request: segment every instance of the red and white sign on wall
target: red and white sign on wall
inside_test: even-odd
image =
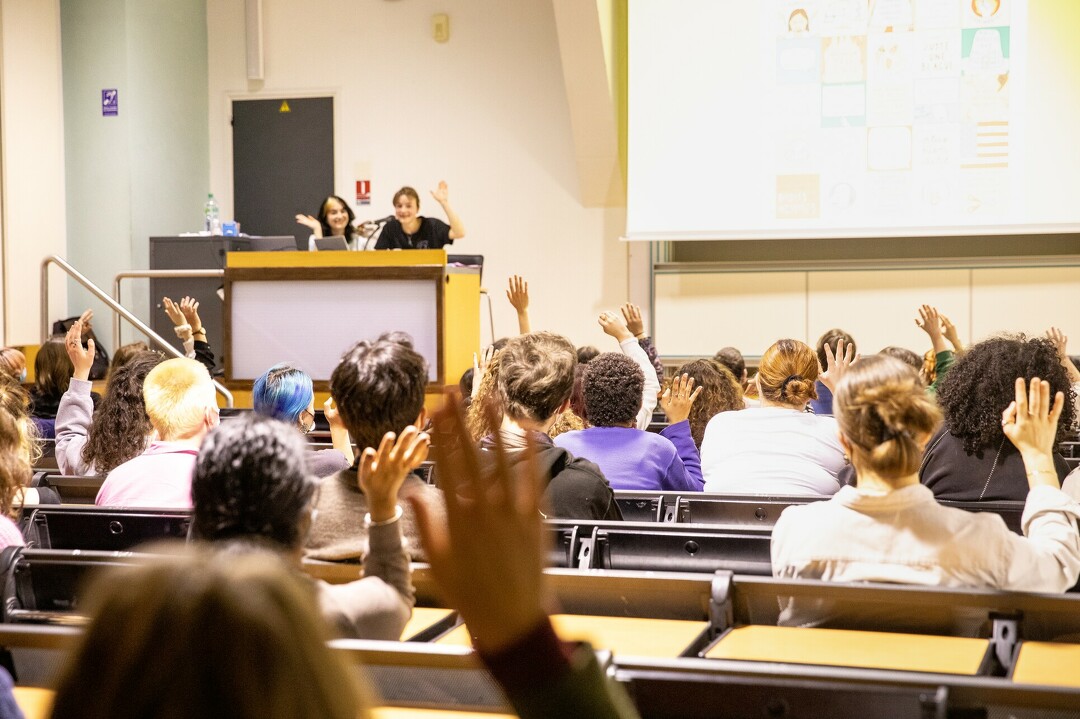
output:
[[[371,200],[370,194],[371,190],[371,184],[370,180],[356,180],[356,205],[371,205]]]

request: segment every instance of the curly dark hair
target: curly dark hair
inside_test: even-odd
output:
[[[635,419],[642,405],[642,395],[644,387],[644,375],[642,369],[630,358],[622,354],[609,352],[600,354],[586,365],[583,378],[583,391],[588,420],[591,425],[601,427],[625,425]]]
[[[745,408],[742,387],[733,373],[726,365],[714,359],[700,359],[686,363],[676,371],[676,376],[687,374],[695,380],[695,387],[702,387],[701,395],[694,401],[688,418],[692,437],[699,450],[709,420],[719,412],[740,410]]]
[[[95,412],[82,453],[83,460],[99,475],[105,475],[117,466],[135,457],[144,451],[153,428],[146,411],[143,393],[143,386],[147,374],[165,360],[159,352],[145,351],[137,353],[128,359],[127,363],[111,372],[108,379],[105,393]]]
[[[428,366],[426,360],[414,349],[411,336],[400,331],[382,334],[376,341],[359,341],[346,351],[331,376],[330,389],[346,427],[359,448],[376,447],[387,432],[399,433],[417,420],[423,407],[425,390],[428,382]]]
[[[308,477],[305,462],[305,442],[292,425],[254,413],[247,413],[222,424],[209,435],[201,447],[192,479],[192,536],[197,539],[213,541],[259,538],[272,542],[284,550],[291,550],[303,544],[302,520],[316,490],[316,482]]]
[[[966,451],[971,452],[998,444],[1002,439],[1001,414],[1015,397],[1015,381],[1019,376],[1029,380],[1038,377],[1050,383],[1052,395],[1059,391],[1065,393],[1065,406],[1058,425],[1055,446],[1067,437],[1075,417],[1074,392],[1052,342],[1043,338],[1027,338],[1023,335],[990,338],[974,345],[960,357],[941,381],[937,395],[949,432],[962,440]]]

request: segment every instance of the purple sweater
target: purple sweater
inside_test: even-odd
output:
[[[661,435],[632,428],[618,427],[592,427],[559,435],[554,441],[557,446],[567,449],[575,456],[590,460],[599,466],[614,490],[702,491],[703,485],[698,452],[690,434],[689,423],[684,421],[667,427]]]

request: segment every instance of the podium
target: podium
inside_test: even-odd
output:
[[[429,392],[439,392],[445,384],[456,384],[463,372],[472,366],[473,354],[480,346],[479,296],[480,268],[447,266],[447,253],[442,249],[374,252],[236,252],[227,254],[225,273],[224,337],[226,386],[249,390],[253,381],[273,365],[285,361],[309,373],[318,391],[328,391],[330,377],[342,354],[358,340],[373,340],[385,332],[400,331],[411,335],[414,348],[429,362]]]

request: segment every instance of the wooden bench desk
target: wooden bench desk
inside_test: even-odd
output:
[[[588,641],[594,649],[606,649],[616,654],[657,658],[674,658],[683,653],[706,628],[706,622],[618,617],[577,615],[553,615],[551,619],[556,632],[562,639]],[[472,646],[467,626],[461,625],[439,639],[436,643],[466,646]]]
[[[470,711],[431,709],[421,709],[398,707],[378,707],[371,710],[371,716],[375,719],[462,719],[474,717],[485,719],[515,719],[516,715],[500,713],[489,713]],[[27,719],[31,719],[28,715]]]
[[[748,661],[789,663],[965,675],[977,675],[990,643],[985,639],[846,630],[753,625],[734,628],[705,653],[706,658]]]
[[[402,640],[407,640],[413,637],[422,631],[443,620],[454,612],[453,610],[437,608],[418,607],[414,607],[412,611],[412,615],[402,632],[401,637]]]
[[[1015,683],[1080,688],[1080,645],[1057,643],[1025,641],[1021,644],[1019,654],[1012,675],[1012,679]]]

